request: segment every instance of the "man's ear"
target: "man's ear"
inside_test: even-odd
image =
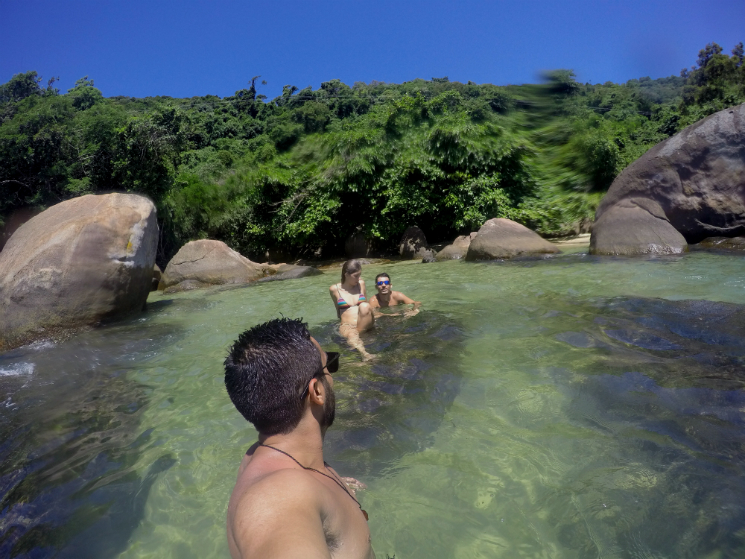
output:
[[[316,377],[311,380],[309,385],[309,389],[310,401],[318,405],[324,405],[325,401],[325,392],[326,390],[321,378]]]

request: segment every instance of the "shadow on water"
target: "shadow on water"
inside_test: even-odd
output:
[[[726,303],[635,298],[614,298],[587,303],[571,302],[571,310],[553,310],[543,316],[542,325],[555,332],[555,339],[575,349],[571,367],[556,367],[553,372],[558,385],[564,386],[570,401],[569,420],[582,429],[590,429],[609,443],[599,452],[581,454],[584,458],[566,474],[572,483],[545,497],[550,504],[550,518],[563,545],[576,551],[579,557],[742,557],[745,549],[745,321],[745,307]]]
[[[336,333],[337,323],[329,324],[319,332],[321,341],[332,340],[343,348],[341,368],[335,377],[337,410],[335,427],[328,431],[325,445],[335,462],[343,465],[356,475],[375,476],[408,453],[420,451],[431,444],[431,435],[436,431],[459,391],[462,375],[458,360],[466,338],[461,327],[449,315],[429,310],[410,318],[384,317],[378,320],[374,332],[362,335],[367,349],[377,357],[373,362],[361,363],[356,353],[346,349],[344,340]]]
[[[592,349],[597,359],[586,363],[580,362],[580,371],[587,373],[627,372],[630,367],[649,376],[662,385],[673,387],[706,387],[720,390],[745,388],[745,306],[702,300],[671,301],[662,299],[615,298],[587,303],[571,302],[572,310],[567,312],[555,311],[553,317],[558,323],[565,322],[567,316],[571,316],[571,322],[580,328],[558,333],[554,338],[577,348]],[[547,319],[543,324],[555,328]]]
[[[112,557],[122,551],[141,518],[149,491],[158,474],[170,468],[175,459],[164,454],[143,473],[133,469],[140,453],[154,445],[148,432],[138,433],[141,411],[148,401],[148,387],[128,380],[126,374],[137,363],[157,354],[181,335],[175,326],[151,326],[146,317],[93,330],[58,345],[41,342],[0,355],[0,389],[4,397],[0,409],[0,557]],[[169,305],[163,304],[149,310],[166,312]]]

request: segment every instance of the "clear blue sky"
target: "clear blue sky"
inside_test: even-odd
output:
[[[88,74],[105,96],[125,95],[139,97],[161,95],[180,97],[214,94],[224,97],[246,86],[251,76],[260,75],[269,83],[258,90],[272,98],[287,84],[317,89],[322,81],[338,78],[351,86],[356,81],[398,82],[447,76],[452,80],[502,85],[536,82],[541,69],[572,68],[581,82],[624,82],[630,78],[677,76],[682,68],[694,64],[698,51],[711,41],[719,43],[728,54],[737,42],[745,41],[745,0],[534,0],[483,1],[405,0],[321,0],[258,2],[231,0],[0,0],[0,84],[17,73],[35,69],[43,77],[60,76],[59,88],[65,92],[79,78]]]

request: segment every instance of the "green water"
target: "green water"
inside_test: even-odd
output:
[[[661,259],[598,259],[574,250],[548,260],[506,263],[401,263],[365,266],[362,276],[370,281],[380,270],[390,273],[395,288],[424,303],[420,315],[405,319],[387,316],[364,341],[378,360],[363,365],[335,333],[335,312],[326,292],[339,273],[234,289],[151,295],[146,316],[90,332],[62,344],[39,344],[0,356],[0,385],[8,396],[2,411],[3,459],[0,551],[10,556],[46,557],[199,558],[228,556],[224,530],[226,505],[242,455],[256,435],[233,408],[222,385],[222,363],[228,346],[243,329],[280,315],[304,318],[325,349],[344,351],[336,381],[337,421],[327,436],[327,460],[343,474],[356,477],[369,486],[359,497],[368,513],[377,557],[416,558],[540,557],[553,558],[745,557],[745,257],[701,252]],[[39,526],[52,527],[53,536],[43,536]]]

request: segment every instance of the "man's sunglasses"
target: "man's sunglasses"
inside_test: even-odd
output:
[[[324,368],[327,369],[330,374],[338,371],[340,352],[326,352],[327,360],[326,366],[317,371],[309,381],[300,397],[301,401],[304,399],[309,389],[309,385],[311,380],[319,375],[324,373]]]
[[[390,281],[388,280],[381,280],[377,282],[378,287],[379,286],[386,285],[390,285]]]

